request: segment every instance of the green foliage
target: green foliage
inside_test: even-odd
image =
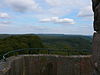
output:
[[[39,36],[31,34],[23,35],[11,35],[3,34],[1,35],[0,36],[0,54],[2,57],[2,54],[6,53],[6,52],[19,49],[32,48],[44,48],[59,49],[66,49],[65,53],[64,51],[60,51],[54,50],[56,51],[51,51],[50,54],[65,55],[77,55],[81,54],[83,55],[85,54],[86,55],[90,53],[86,52],[81,52],[81,50],[86,49],[91,50],[92,44],[92,36],[88,36],[72,35],[57,35],[59,34],[55,35],[54,34],[52,35],[37,35]],[[41,50],[37,51],[39,50],[31,51],[29,53],[29,50],[26,50],[24,51],[13,53],[13,55],[24,54],[28,54],[28,53],[32,54],[36,53],[35,54],[41,53],[39,54],[46,54],[50,53],[46,50]],[[80,50],[80,52],[75,52],[72,50]],[[70,52],[67,52],[67,50],[70,50]]]
[[[39,37],[35,35],[15,35],[2,39],[0,39],[0,55],[4,54],[6,52],[13,50],[21,49],[26,48],[43,48],[44,47]],[[27,53],[27,49],[25,52]],[[22,53],[23,53],[23,52],[22,51]]]
[[[76,50],[81,50],[86,49],[91,50],[92,46],[92,36],[87,36],[73,35],[39,35],[42,40],[45,47],[50,48],[59,49],[63,49]]]

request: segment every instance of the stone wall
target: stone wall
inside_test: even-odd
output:
[[[93,39],[93,57],[94,71],[94,75],[100,75],[100,0],[92,0],[93,7],[94,15],[94,31],[95,31]]]
[[[1,62],[0,65],[0,75],[92,75],[91,58],[90,60],[91,56],[65,56],[49,55],[24,55],[22,56],[12,57],[8,58],[6,62]]]

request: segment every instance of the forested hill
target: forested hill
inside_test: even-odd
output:
[[[13,35],[7,34],[0,34],[0,39],[1,39],[8,37]]]
[[[0,55],[1,55],[6,52],[13,50],[21,49],[26,48],[44,48],[44,47],[40,38],[36,35],[7,35],[9,36],[5,35],[7,36],[3,35],[2,38],[1,40],[0,38]]]
[[[88,36],[76,35],[66,35],[60,34],[62,35],[58,34],[53,35],[55,34],[46,34],[48,35],[44,34],[43,35],[41,34],[37,35],[41,38],[45,46],[46,47],[51,48],[55,48],[62,49],[63,48],[71,50],[74,49],[75,50],[76,49],[83,50],[81,49],[86,49],[91,50],[92,44],[92,36]]]
[[[71,50],[71,49],[78,49],[81,50],[81,49],[88,49],[91,50],[91,47],[92,47],[92,36],[82,36],[82,35],[64,35],[64,34],[37,34],[37,36],[40,36],[38,38],[42,40],[41,43],[43,43],[43,45],[45,46],[45,48],[56,48],[56,49],[64,49],[65,48],[65,49],[70,49]],[[19,34],[16,35],[1,34],[0,37],[2,40],[0,40],[0,41],[5,40],[6,43],[3,44],[4,45],[4,49],[5,49],[5,46],[6,48],[9,48],[11,45],[9,46],[9,45],[7,45],[8,47],[6,47],[6,44],[9,43],[9,41],[11,41],[11,40],[15,40],[14,44],[12,44],[12,46],[19,43],[18,42],[20,43],[20,42],[22,42],[26,40],[28,43],[29,41],[34,45],[35,43],[37,43],[36,39],[34,39],[34,35],[33,34],[30,34],[30,37],[26,37],[26,36],[19,36]],[[25,47],[26,48],[26,47],[30,47],[26,45],[22,45],[23,47],[22,48],[24,48]],[[14,39],[14,36],[18,36]],[[0,42],[0,45],[2,44],[1,42]],[[32,39],[34,39],[34,41]],[[18,40],[20,40],[20,42]],[[30,41],[31,39],[32,41]],[[20,48],[19,46],[18,48]],[[25,44],[25,42],[24,43]],[[26,34],[27,35],[27,34]],[[29,34],[28,34],[29,35]],[[36,36],[36,35],[35,35]],[[12,37],[13,36],[13,37]],[[9,40],[8,39],[9,39]],[[11,43],[11,42],[10,43]],[[41,47],[41,46],[40,46]],[[2,47],[3,48],[3,47]],[[7,50],[7,49],[6,50]]]

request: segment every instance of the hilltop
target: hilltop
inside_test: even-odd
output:
[[[74,49],[74,50],[76,49],[83,50],[81,49],[86,49],[91,50],[92,44],[92,36],[88,36],[78,35],[71,35],[57,34],[53,35],[55,34],[42,34],[44,35],[40,34],[38,36],[40,37],[45,47],[50,48],[52,48],[63,49],[63,48],[71,50]]]
[[[78,35],[71,35],[57,34],[36,34],[35,36],[39,36],[37,37],[42,40],[43,41],[41,41],[46,48],[50,48],[63,49],[63,48],[68,49],[81,49],[79,50],[83,49],[87,49],[91,50],[92,44],[92,36]],[[10,38],[13,39],[9,36],[18,36],[22,34],[0,34],[0,38],[3,39],[5,38],[6,39]],[[26,34],[24,35],[29,35],[34,37],[34,35],[35,34]],[[21,38],[20,36],[20,40],[24,40]],[[29,39],[28,37],[27,39]]]
[[[92,47],[92,36],[75,35],[71,35],[57,34],[36,34],[38,35],[30,34],[24,34],[26,35],[18,34],[11,34],[13,35],[9,34],[11,35],[7,34],[1,34],[0,37],[1,38],[0,41],[0,53],[1,55],[6,52],[12,50],[20,49],[25,48],[46,48],[57,49],[61,49],[76,50],[84,50],[82,49],[93,50],[91,49]]]
[[[40,39],[37,35],[2,35],[4,36],[0,35],[3,36],[1,38],[3,39],[0,39],[0,55],[1,55],[6,52],[13,50],[21,49],[26,48],[43,48],[44,47],[41,40]]]

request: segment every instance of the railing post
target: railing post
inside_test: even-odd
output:
[[[3,59],[6,63],[6,58],[7,57],[3,56]]]

